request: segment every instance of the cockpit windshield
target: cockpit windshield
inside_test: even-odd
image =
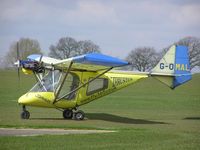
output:
[[[59,82],[62,76],[62,72],[58,70],[52,70],[54,71],[50,71],[40,80],[42,81],[38,81],[34,87],[29,91],[33,92],[54,92],[57,88],[59,86]]]

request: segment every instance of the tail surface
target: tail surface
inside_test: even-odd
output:
[[[160,81],[164,83],[173,89],[178,86],[190,80],[192,76],[191,76],[189,60],[188,49],[186,46],[181,46],[173,45],[159,62],[156,66],[156,67],[152,69],[150,74],[154,77]]]

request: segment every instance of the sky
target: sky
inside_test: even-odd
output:
[[[71,37],[77,40],[90,40],[99,45],[103,53],[121,58],[125,58],[132,49],[145,46],[153,47],[158,51],[172,44],[182,38],[188,36],[193,36],[200,37],[200,0],[0,0],[0,57],[3,57],[9,49],[11,43],[20,39],[21,38],[30,38],[38,40],[43,51],[48,54],[50,45],[55,45],[61,37]]]

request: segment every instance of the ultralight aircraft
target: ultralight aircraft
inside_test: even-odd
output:
[[[113,68],[129,65],[129,63],[120,59],[98,53],[91,53],[66,59],[60,60],[44,56],[40,54],[34,54],[27,57],[27,60],[19,60],[14,64],[18,66],[18,72],[20,67],[25,74],[34,74],[38,82],[32,87],[32,89],[18,99],[18,102],[22,107],[21,119],[29,119],[30,115],[25,106],[30,106],[54,108],[62,111],[63,118],[70,119],[83,120],[85,115],[83,111],[79,110],[79,107],[92,101],[121,89],[135,83],[140,80],[151,76],[154,77],[168,86],[173,89],[191,79],[190,66],[188,56],[188,48],[184,46],[173,45],[155,67],[149,72],[142,72],[124,71],[114,70]],[[19,50],[18,55],[19,57]]]

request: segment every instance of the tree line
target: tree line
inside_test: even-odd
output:
[[[152,47],[139,47],[134,49],[130,52],[126,58],[126,60],[130,62],[132,65],[131,64],[131,69],[135,69],[139,71],[148,71],[152,69],[159,61],[172,45],[180,45],[187,46],[189,50],[189,57],[191,70],[192,69],[196,67],[200,68],[200,38],[194,37],[186,37],[181,39],[177,42],[175,42],[168,46],[169,47],[164,48],[159,52],[158,52]]]
[[[177,42],[173,43],[167,47],[158,52],[152,47],[138,47],[134,49],[131,50],[127,55],[126,60],[131,63],[131,65],[125,68],[130,70],[147,71],[151,70],[159,61],[169,48],[172,44],[188,46],[189,50],[189,56],[191,68],[192,70],[195,66],[200,68],[200,38],[194,37],[186,37],[181,39]],[[99,46],[90,40],[84,40],[78,41],[75,39],[71,37],[61,37],[55,45],[51,45],[49,48],[49,53],[47,54],[51,57],[59,59],[64,59],[80,55],[94,52],[101,53],[101,51],[100,46]],[[18,42],[13,42],[10,46],[10,48],[5,57],[4,62],[6,67],[11,66],[16,62],[17,58],[17,46],[19,49],[19,58],[22,59],[26,59],[27,56],[31,54],[36,53],[42,54],[42,50],[41,50],[39,42],[37,40],[28,38],[21,38]]]

